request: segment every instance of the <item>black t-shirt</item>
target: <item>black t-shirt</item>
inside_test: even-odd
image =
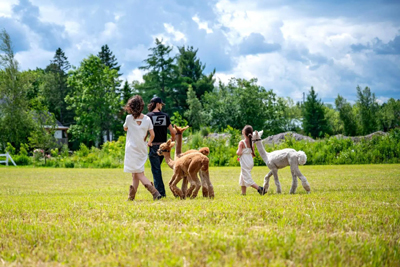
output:
[[[153,124],[154,128],[155,137],[153,141],[158,143],[161,142],[166,142],[167,140],[167,129],[171,123],[168,114],[161,112],[151,112],[147,113],[147,115],[151,120]]]

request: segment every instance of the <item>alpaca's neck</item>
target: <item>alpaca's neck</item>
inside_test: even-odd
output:
[[[182,152],[182,134],[177,134],[176,137],[176,141],[175,139],[176,144],[175,155],[175,159],[177,159],[180,155]]]
[[[259,153],[264,162],[268,165],[269,163],[268,157],[268,153],[266,152],[264,147],[262,143],[262,141],[259,141],[255,142]]]
[[[175,162],[171,159],[170,152],[163,152],[164,157],[167,164],[172,170],[174,167]]]

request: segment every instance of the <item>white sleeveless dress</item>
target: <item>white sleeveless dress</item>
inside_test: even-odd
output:
[[[239,185],[249,187],[255,184],[251,176],[251,171],[254,166],[254,163],[252,155],[252,149],[247,147],[246,143],[243,139],[241,142],[243,142],[245,147],[242,151],[242,154],[240,158],[241,171],[239,179]]]
[[[149,130],[153,129],[153,124],[148,116],[144,115],[143,119],[134,119],[132,115],[128,115],[123,126],[126,128],[128,128],[126,138],[125,154],[124,163],[124,172],[133,173],[140,173],[144,172],[144,166],[148,156],[147,153],[147,143],[144,139],[146,135]],[[140,122],[141,121],[140,125],[136,122]]]

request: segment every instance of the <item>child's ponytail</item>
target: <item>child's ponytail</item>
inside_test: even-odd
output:
[[[249,143],[252,151],[252,156],[255,157],[254,149],[252,143],[252,138],[253,130],[252,126],[248,125],[246,125],[243,129],[245,135],[246,136],[244,137],[249,139]]]
[[[252,156],[255,157],[254,149],[252,143],[252,134],[248,134],[248,136],[247,136],[249,140],[249,142],[252,152]]]

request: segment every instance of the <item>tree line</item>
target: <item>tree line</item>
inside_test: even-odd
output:
[[[387,131],[400,125],[400,100],[390,99],[381,105],[377,103],[375,95],[368,87],[364,88],[356,87],[357,99],[355,104],[350,103],[339,94],[335,101],[335,106],[323,103],[312,86],[305,101],[295,103],[291,98],[278,96],[272,89],[268,90],[257,84],[257,78],[248,80],[232,77],[228,83],[216,82],[215,69],[209,73],[205,73],[206,65],[197,57],[198,50],[191,46],[177,47],[177,54],[173,55],[173,48],[156,39],[140,69],[145,71],[142,82],[134,81],[130,83],[121,79],[120,65],[108,45],[103,45],[97,55],[88,55],[77,67],[71,66],[65,53],[61,48],[57,49],[48,66],[43,69],[21,71],[14,53],[10,36],[4,29],[0,35],[0,147],[4,149],[8,143],[18,148],[23,144],[30,144],[31,148],[51,149],[56,146],[51,130],[46,125],[55,125],[55,119],[69,128],[69,148],[75,150],[82,142],[88,146],[100,146],[106,141],[115,140],[124,133],[121,126],[125,118],[126,114],[123,108],[128,99],[135,94],[140,94],[147,103],[154,96],[160,96],[166,104],[165,111],[171,115],[173,122],[181,125],[188,124],[195,130],[222,131],[227,128],[242,129],[244,125],[249,124],[255,129],[262,130],[269,135],[287,131],[295,131],[317,138],[321,138],[327,135],[342,134],[351,136],[368,134],[378,130]]]

